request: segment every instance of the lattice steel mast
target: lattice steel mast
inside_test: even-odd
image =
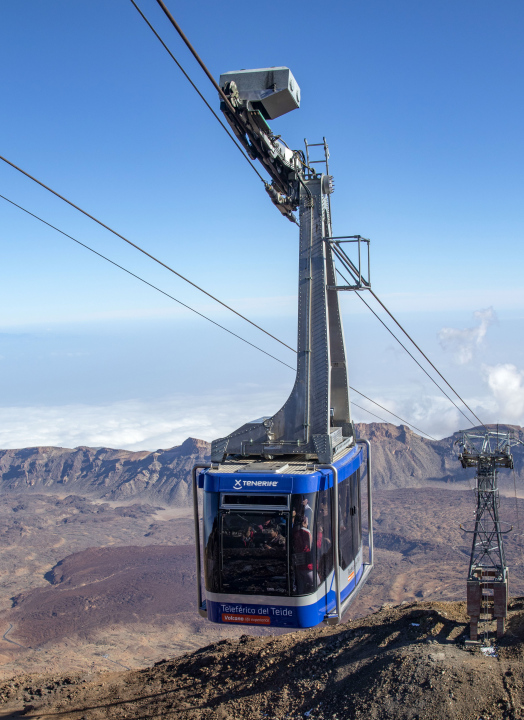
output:
[[[476,467],[476,505],[474,529],[460,528],[473,534],[467,584],[467,611],[470,618],[470,639],[477,641],[479,619],[486,623],[493,619],[497,620],[497,637],[502,636],[507,612],[508,590],[508,568],[506,564],[503,540],[503,535],[510,530],[502,530],[499,514],[500,499],[497,479],[499,467],[514,469],[511,448],[516,441],[511,431],[502,433],[489,431],[483,433],[463,432],[459,444],[463,451],[458,455],[463,468]]]

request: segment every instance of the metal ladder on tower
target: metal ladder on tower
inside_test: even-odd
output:
[[[325,164],[325,174],[329,176],[330,175],[329,170],[329,149],[325,136],[322,143],[308,143],[307,139],[304,139],[305,146],[306,150],[306,162],[307,166],[311,171],[311,165],[320,164]],[[312,147],[322,147],[324,150],[324,159],[311,160],[309,150]]]

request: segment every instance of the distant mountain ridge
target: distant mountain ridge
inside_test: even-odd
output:
[[[189,504],[191,491],[190,484],[191,469],[195,462],[207,462],[209,458],[210,444],[202,440],[189,438],[181,445],[165,450],[136,452],[105,448],[80,447],[73,449],[53,447],[38,447],[13,450],[0,450],[0,491],[7,492],[30,490],[85,495],[107,500],[150,499],[172,505],[184,506]]]
[[[437,441],[422,437],[405,425],[396,426],[384,423],[356,423],[358,437],[368,439],[372,446],[372,465],[373,485],[375,489],[387,489],[413,487],[421,487],[431,482],[462,483],[470,481],[475,475],[474,469],[464,470],[458,460],[459,447],[455,444],[461,437],[461,432],[456,432],[450,436]],[[513,450],[515,470],[515,481],[523,490],[524,470],[524,446],[516,445]],[[503,470],[499,475],[499,487],[507,489],[514,489],[514,479],[511,471]],[[498,425],[500,432],[513,430],[516,438],[524,442],[524,429],[519,426]],[[496,430],[497,426],[488,424],[487,429]]]
[[[75,493],[107,500],[123,501],[136,498],[147,499],[171,505],[187,506],[191,499],[191,468],[197,462],[209,461],[210,444],[203,440],[189,438],[179,446],[164,450],[135,452],[105,448],[80,447],[73,449],[53,447],[38,447],[0,451],[0,492],[38,491],[70,494]],[[465,482],[474,475],[474,470],[464,471],[457,459],[458,449],[454,443],[459,437],[459,432],[439,441],[432,441],[417,434],[404,425],[399,426],[383,423],[358,423],[356,427],[358,435],[372,442],[373,484],[376,489],[419,487],[435,482]],[[524,453],[521,445],[514,449],[516,480],[521,489],[524,476]],[[509,470],[500,473],[500,487],[513,489],[513,475]],[[500,426],[500,430],[511,427],[519,439],[524,440],[524,430],[517,426]]]

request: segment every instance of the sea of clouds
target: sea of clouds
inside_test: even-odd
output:
[[[220,393],[204,395],[175,395],[159,400],[130,400],[98,405],[76,404],[54,406],[0,407],[0,448],[13,448],[43,446],[77,447],[82,446],[118,448],[132,450],[153,450],[180,445],[188,436],[210,441],[224,435],[233,430],[232,419],[236,427],[248,421],[269,413],[270,408],[277,407],[281,399],[275,394],[261,392],[252,387],[250,392],[238,393],[238,397]]]
[[[209,441],[233,431],[247,421],[276,412],[283,404],[291,387],[271,389],[257,384],[230,387],[219,392],[174,394],[159,398],[121,400],[107,403],[43,404],[0,407],[0,448],[15,448],[35,446],[77,447],[81,445],[139,450],[152,450],[180,445],[187,437],[195,437]],[[498,322],[493,307],[474,312],[474,326],[462,329],[442,328],[438,335],[441,345],[457,365],[468,366],[479,376],[482,393],[464,399],[477,416],[485,423],[524,425],[524,372],[513,363],[486,364],[481,361],[483,348],[491,325]],[[430,387],[406,383],[392,394],[380,386],[372,393],[373,399],[422,431],[438,439],[478,423],[448,388],[444,388],[457,405]],[[398,425],[400,421],[353,392],[353,419],[359,422],[372,422],[384,419]]]

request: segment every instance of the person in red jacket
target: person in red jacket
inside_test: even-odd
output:
[[[293,564],[295,569],[296,589],[299,594],[304,594],[313,590],[313,575],[312,538],[311,533],[308,527],[308,519],[306,515],[299,515],[296,519],[292,537]]]

